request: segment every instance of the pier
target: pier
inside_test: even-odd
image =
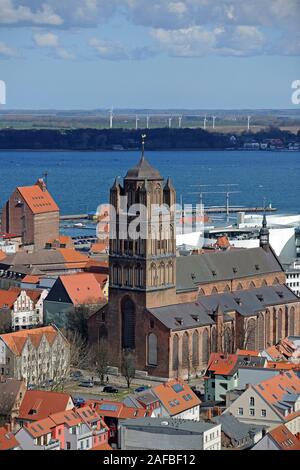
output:
[[[273,213],[277,211],[277,208],[269,207],[236,207],[213,206],[204,208],[204,213],[209,214],[225,214],[242,212],[249,213],[262,213],[266,212],[269,213]],[[81,220],[96,220],[96,215],[86,214],[75,214],[71,215],[64,215],[60,216],[60,221]]]

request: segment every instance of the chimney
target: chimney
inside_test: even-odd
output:
[[[210,421],[212,418],[212,411],[210,407],[207,411],[207,419]]]
[[[47,189],[46,185],[43,179],[41,178],[39,178],[36,183],[36,185],[37,185],[41,188],[44,193]]]

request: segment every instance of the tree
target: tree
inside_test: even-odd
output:
[[[87,321],[90,315],[90,308],[84,305],[80,305],[71,310],[67,312],[66,317],[66,330],[75,334],[79,334],[84,340],[88,340],[88,328]]]
[[[122,374],[125,379],[127,384],[127,388],[129,389],[132,382],[135,376],[136,368],[136,362],[134,354],[131,352],[124,352],[122,362]]]
[[[53,390],[64,390],[65,383],[69,379],[72,368],[77,369],[83,369],[89,366],[91,358],[91,352],[86,341],[81,336],[78,332],[65,332],[65,337],[69,344],[69,353],[67,357],[63,357],[58,350],[54,351],[53,372],[53,381],[50,387]]]
[[[11,312],[9,309],[5,308],[1,309],[0,310],[0,333],[2,333],[2,334],[11,332],[11,325],[12,319]]]
[[[104,377],[108,371],[109,360],[108,347],[107,341],[105,338],[101,338],[98,343],[94,345],[91,351],[91,367],[97,374],[102,384],[104,381]]]

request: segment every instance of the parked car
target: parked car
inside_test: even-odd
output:
[[[86,402],[84,398],[80,397],[75,397],[77,398],[73,398],[74,405],[77,407],[81,407],[85,405]]]
[[[141,386],[140,386],[134,390],[136,392],[138,392],[136,393],[142,392],[149,389],[151,387],[147,385],[143,385]]]
[[[79,386],[88,388],[92,388],[94,386],[94,382],[90,380],[82,380],[79,385]]]
[[[108,393],[118,393],[119,390],[116,388],[112,386],[105,386],[104,385],[103,392]]]
[[[71,372],[70,376],[71,376],[73,380],[78,380],[82,378],[83,376],[82,372],[78,370],[76,371]]]

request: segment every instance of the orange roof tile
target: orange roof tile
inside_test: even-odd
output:
[[[41,276],[35,275],[27,275],[22,279],[22,283],[37,284],[38,284]]]
[[[288,371],[290,372],[281,373],[269,379],[264,381],[257,385],[253,385],[253,388],[270,404],[275,404],[282,399],[284,395],[288,394],[288,389],[295,394],[300,394],[300,380],[296,374],[292,371]]]
[[[62,244],[64,244],[73,243],[72,238],[72,237],[65,235],[60,235],[59,237],[50,239],[46,242],[49,244],[51,244],[58,241],[59,242]]]
[[[19,419],[31,421],[37,421],[49,417],[49,415],[54,414],[68,410],[73,408],[73,403],[71,398],[69,394],[65,393],[61,393],[48,391],[36,390],[27,390],[22,401],[19,412]]]
[[[108,241],[104,241],[102,242],[98,242],[91,245],[91,249],[89,250],[93,253],[102,253],[107,251],[108,249]]]
[[[0,248],[0,261],[4,260],[7,256]]]
[[[244,350],[241,349],[237,350],[236,354],[239,356],[252,356],[257,357],[255,356],[260,356],[260,352],[259,351],[251,350]]]
[[[26,203],[30,209],[34,214],[53,212],[60,211],[57,205],[50,194],[47,189],[43,191],[39,185],[40,184],[36,184],[32,186],[21,187],[17,187],[17,189]]]
[[[65,424],[69,427],[75,426],[83,422],[80,416],[73,410],[65,410],[67,411],[63,411],[53,414],[51,414],[50,417],[57,425],[61,424]]]
[[[278,362],[268,361],[267,364],[267,368],[269,368],[279,370],[287,370],[296,369],[300,367],[298,366],[300,365],[291,363],[279,361]]]
[[[40,343],[42,336],[45,335],[49,343],[52,344],[58,333],[56,329],[52,326],[43,327],[27,330],[22,330],[11,333],[4,334],[0,335],[0,337],[6,344],[11,350],[14,354],[19,355],[21,354],[25,343],[27,339],[30,339],[32,343],[36,346]]]
[[[103,444],[98,444],[98,445],[90,449],[92,451],[102,451],[109,450],[109,451],[113,450],[111,446],[107,443],[101,443]]]
[[[140,408],[131,407],[127,407],[126,405],[121,402],[112,401],[108,400],[88,400],[86,404],[96,411],[100,416],[107,417],[114,417],[118,419],[125,419],[134,418],[145,417],[145,410]],[[107,405],[110,405],[110,409],[107,409]],[[104,404],[105,409],[101,409]]]
[[[166,409],[169,411],[170,416],[178,414],[186,410],[194,407],[200,405],[201,401],[199,399],[191,389],[184,381],[178,380],[171,380],[170,382],[166,382],[153,388],[152,390]]]
[[[57,251],[61,254],[65,261],[67,269],[68,268],[73,268],[75,264],[77,268],[84,268],[89,260],[89,258],[76,250],[71,248],[58,248]]]
[[[52,432],[52,431],[54,427],[55,429],[56,425],[50,418],[43,418],[45,419],[40,419],[35,421],[32,423],[26,423],[23,427],[35,438],[39,437]]]
[[[300,450],[300,442],[289,430],[285,425],[280,425],[272,430],[268,433],[269,435],[272,439],[278,446],[282,450]]]
[[[80,273],[72,275],[64,275],[59,277],[70,298],[74,305],[87,304],[87,303],[94,304],[98,303],[104,300],[104,296],[100,285],[92,273]]]
[[[12,308],[14,303],[17,299],[21,291],[21,290],[17,288],[18,289],[2,290],[1,288],[0,293],[0,309],[3,308],[7,308],[11,309]]]
[[[237,363],[238,359],[238,355],[236,354],[213,353],[211,353],[208,365],[207,370],[213,372],[218,375],[230,375],[234,369]]]
[[[0,427],[0,451],[9,450],[11,450],[18,446],[19,446],[19,444],[13,433],[9,432],[5,427]]]

